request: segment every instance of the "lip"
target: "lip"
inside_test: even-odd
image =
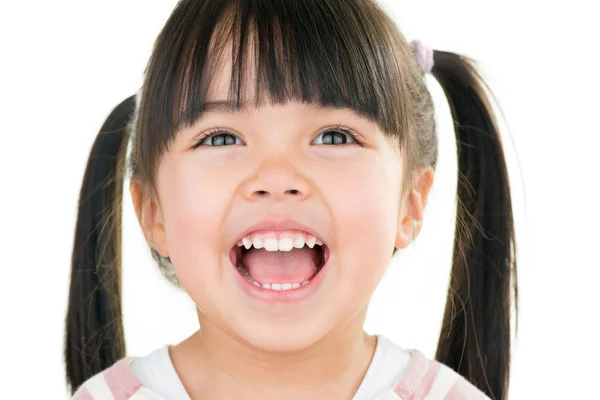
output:
[[[247,295],[260,301],[268,303],[282,303],[287,304],[300,302],[313,296],[319,289],[322,285],[329,268],[332,258],[329,248],[325,246],[324,250],[326,262],[315,276],[307,284],[296,289],[281,291],[266,289],[257,286],[251,283],[241,275],[234,264],[235,257],[229,256],[230,271],[234,275],[234,279],[238,284],[241,290]],[[235,248],[230,251],[235,251]]]
[[[322,242],[327,246],[327,243],[319,232],[315,232],[312,228],[295,220],[289,219],[282,220],[265,220],[251,226],[244,230],[241,234],[237,236],[231,247],[237,246],[237,243],[250,234],[257,231],[282,231],[297,230],[306,232]]]

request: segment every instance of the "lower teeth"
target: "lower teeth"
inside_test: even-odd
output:
[[[309,283],[310,279],[305,281],[302,283],[271,283],[273,284],[266,283],[261,285],[259,282],[257,282],[252,278],[247,269],[239,265],[237,268],[241,275],[247,280],[251,283],[258,287],[265,289],[273,290],[278,291],[284,291],[296,289]]]

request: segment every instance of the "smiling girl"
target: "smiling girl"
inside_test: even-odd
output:
[[[118,105],[102,127],[90,154],[80,195],[66,327],[66,374],[76,399],[456,399],[507,398],[510,346],[511,278],[516,270],[510,191],[501,140],[482,82],[470,60],[450,52],[432,51],[418,42],[408,43],[379,5],[372,0],[180,0],[156,41],[140,92]],[[395,250],[406,248],[419,233],[436,166],[438,148],[432,99],[425,84],[424,73],[432,73],[445,91],[455,123],[459,162],[458,210],[452,274],[446,310],[435,362],[417,350],[404,349],[381,335],[370,336],[362,329],[369,302]],[[200,329],[179,344],[162,346],[144,357],[126,357],[121,312],[121,199],[125,170],[131,173],[130,191],[138,219],[157,264],[167,278],[187,292],[196,306]],[[129,139],[133,147],[129,163],[125,162]]]

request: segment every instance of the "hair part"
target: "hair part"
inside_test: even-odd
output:
[[[438,147],[433,103],[413,51],[395,24],[374,0],[308,0],[297,3],[283,0],[181,0],[175,8],[158,37],[145,72],[143,91],[138,106],[131,97],[115,108],[100,131],[89,158],[81,190],[72,264],[71,287],[66,325],[66,349],[67,379],[73,392],[88,378],[108,367],[125,355],[120,292],[121,201],[127,139],[133,135],[132,153],[128,166],[132,179],[143,187],[143,196],[157,196],[154,177],[161,157],[181,129],[192,126],[202,113],[210,85],[225,66],[230,64],[228,99],[237,109],[246,105],[283,104],[293,100],[321,107],[345,107],[376,123],[395,146],[406,150],[403,196],[412,188],[411,173],[420,168],[437,167]],[[479,76],[469,60],[453,53],[434,51],[435,65],[432,72],[444,89],[454,118],[459,160],[458,212],[451,282],[436,359],[450,366],[495,400],[507,397],[510,355],[510,283],[513,276],[516,299],[516,264],[514,254],[514,234],[509,184],[499,133]],[[152,255],[164,275],[177,285],[170,260],[151,248]]]

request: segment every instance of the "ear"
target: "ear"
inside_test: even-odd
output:
[[[145,237],[150,246],[158,251],[164,257],[169,257],[162,214],[159,203],[151,196],[144,195],[142,185],[138,182],[131,179],[130,191],[137,217]]]
[[[424,210],[426,205],[428,196],[434,180],[434,173],[432,168],[428,167],[415,173],[413,180],[414,184],[410,190],[406,199],[403,212],[401,212],[399,217],[395,247],[398,249],[405,249],[418,235],[422,226]]]

